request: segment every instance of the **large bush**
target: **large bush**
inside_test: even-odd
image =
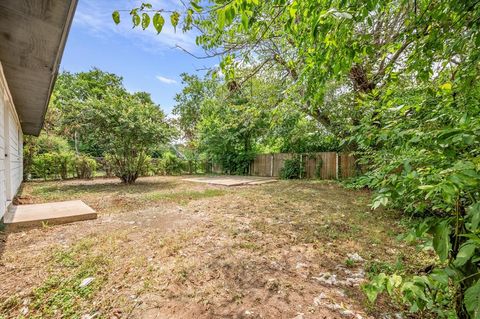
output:
[[[150,159],[149,155],[155,147],[167,141],[171,135],[172,131],[165,118],[164,114],[159,107],[153,103],[148,95],[136,94],[130,94],[122,90],[107,91],[103,99],[89,99],[84,106],[84,111],[81,116],[82,132],[94,135],[97,143],[105,152],[105,157],[114,174],[125,183],[134,183],[136,179],[147,171]]]

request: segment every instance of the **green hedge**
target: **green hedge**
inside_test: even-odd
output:
[[[43,178],[44,180],[51,179],[65,179],[73,177],[84,178],[92,178],[96,169],[96,164],[95,160],[85,155],[76,156],[73,152],[68,151],[66,152],[54,152],[39,154],[33,157],[31,171],[32,178]]]

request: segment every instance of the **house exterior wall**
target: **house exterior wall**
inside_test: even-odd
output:
[[[23,136],[19,120],[4,75],[2,66],[0,60],[0,219],[2,218],[10,202],[17,192],[22,181],[23,173]]]

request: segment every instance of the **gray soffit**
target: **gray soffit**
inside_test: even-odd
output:
[[[63,52],[66,40],[78,0],[0,0],[0,62],[2,63],[6,79],[21,123],[22,129],[25,134],[38,135],[43,125],[45,115]]]

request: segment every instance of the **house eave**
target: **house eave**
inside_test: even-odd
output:
[[[49,101],[58,72],[61,59],[78,0],[57,1],[53,0],[2,0],[0,4],[0,57],[13,101],[20,121],[23,133],[33,135],[38,135],[42,129]]]

